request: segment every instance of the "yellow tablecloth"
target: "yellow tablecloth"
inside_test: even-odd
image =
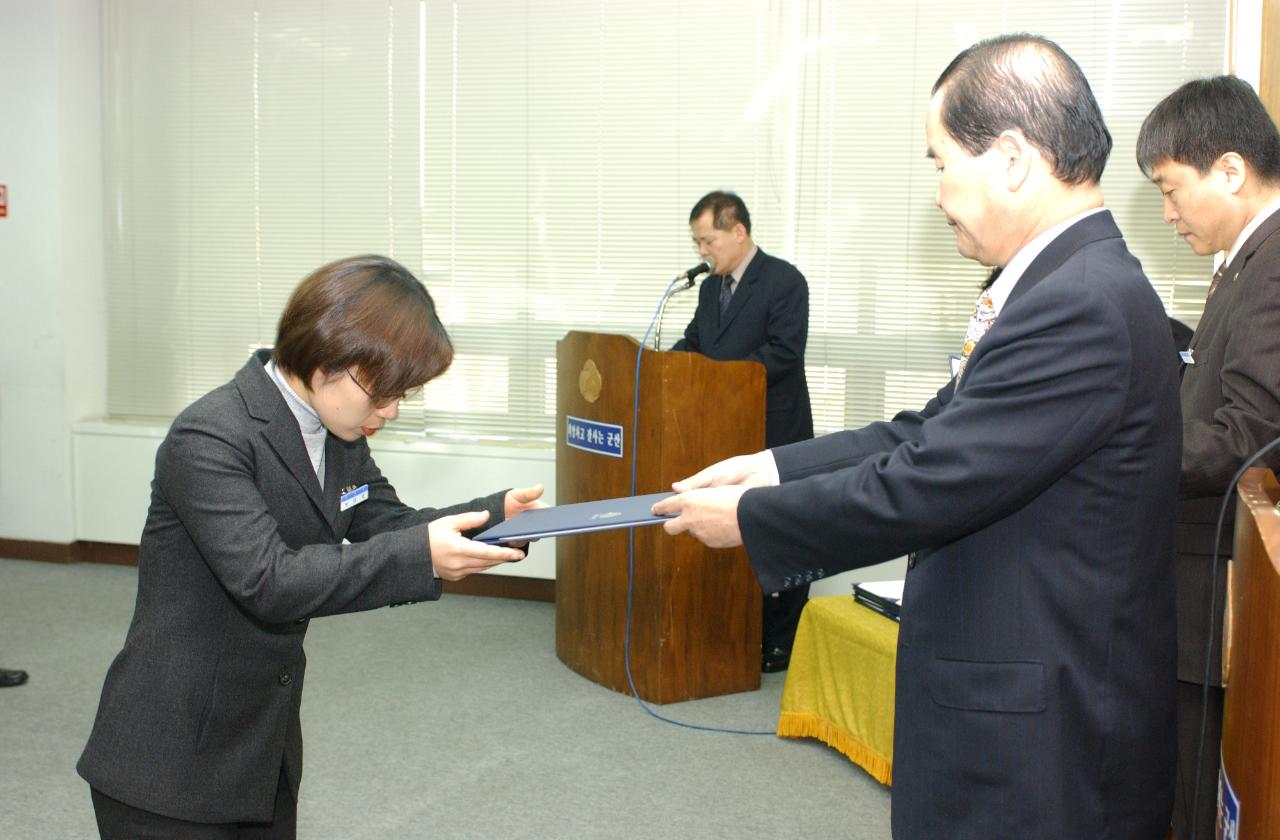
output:
[[[851,595],[810,598],[801,616],[782,697],[777,735],[787,737],[814,737],[839,750],[883,784],[891,784],[897,623],[856,603]]]

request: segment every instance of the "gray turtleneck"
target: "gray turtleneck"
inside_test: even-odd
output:
[[[280,369],[275,366],[273,360],[269,360],[264,367],[266,372],[276,385],[297,421],[314,470],[322,490],[324,485],[325,445],[328,433],[315,410],[296,394]]]

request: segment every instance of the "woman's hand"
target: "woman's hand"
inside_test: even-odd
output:
[[[546,503],[539,500],[544,491],[543,485],[539,484],[526,488],[515,488],[507,492],[504,502],[504,513],[506,520],[511,518],[522,511],[548,507]],[[516,547],[523,548],[528,545],[528,541],[511,544]]]
[[[488,511],[477,511],[442,517],[429,523],[428,532],[432,565],[436,576],[449,581],[458,581],[474,573],[484,571],[499,564],[523,559],[525,553],[514,548],[477,542],[464,537],[461,532],[481,527],[489,518]]]
[[[527,488],[515,488],[507,492],[504,499],[504,515],[507,520],[525,510],[547,507],[545,502],[539,501],[545,489],[541,483]]]

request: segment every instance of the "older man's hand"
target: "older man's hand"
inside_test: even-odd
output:
[[[698,488],[728,485],[741,485],[745,488],[775,485],[779,483],[778,471],[772,454],[768,449],[752,454],[733,457],[707,467],[690,477],[673,483],[672,488],[679,493]]]
[[[743,544],[737,520],[737,508],[742,495],[749,487],[742,485],[723,485],[690,490],[660,501],[653,506],[653,513],[663,515],[677,513],[677,517],[662,523],[666,532],[673,535],[686,532],[710,548],[730,548]]]

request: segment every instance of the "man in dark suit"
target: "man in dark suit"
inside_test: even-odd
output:
[[[1233,475],[1254,452],[1280,435],[1280,134],[1252,87],[1234,76],[1189,81],[1163,100],[1145,120],[1138,137],[1137,162],[1164,195],[1164,217],[1200,256],[1223,253],[1197,328],[1184,355],[1180,398],[1184,422],[1175,563],[1178,619],[1178,780],[1173,824],[1178,838],[1213,838],[1223,707],[1221,648],[1227,567],[1213,568],[1214,524]],[[1219,555],[1231,557],[1234,506],[1229,505]],[[1201,709],[1206,715],[1206,741],[1200,745]],[[1195,787],[1198,751],[1201,755],[1199,787]]]
[[[700,286],[698,307],[682,338],[672,349],[698,352],[717,360],[752,360],[764,365],[767,377],[765,446],[774,447],[813,438],[813,421],[804,365],[808,325],[808,287],[802,274],[790,263],[761,251],[751,239],[751,221],[745,202],[733,192],[713,191],[697,201],[689,216],[691,235],[700,255],[711,267],[712,275]],[[808,584],[782,592],[764,594],[762,610],[762,672],[782,671],[787,667],[799,617],[808,597]]]
[[[960,254],[1003,271],[976,305],[961,372],[924,407],[869,426],[723,462],[675,485],[680,494],[654,507],[679,516],[663,526],[719,547],[743,543],[765,590],[773,590],[908,553],[897,663],[892,823],[895,838],[1165,840],[1173,797],[1175,633],[1173,585],[1167,570],[1181,440],[1176,371],[1164,309],[1103,204],[1099,181],[1112,143],[1088,83],[1072,58],[1046,39],[1019,34],[982,41],[959,54],[936,82],[926,124],[928,154],[938,170],[937,202],[954,230]]]

